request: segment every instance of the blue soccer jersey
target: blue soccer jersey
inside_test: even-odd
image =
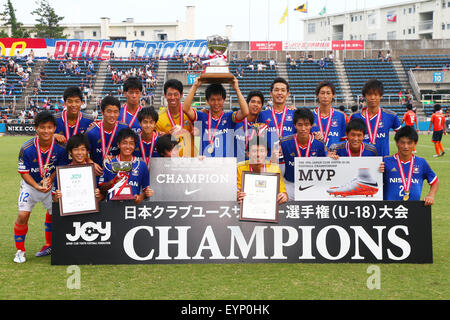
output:
[[[308,147],[300,146],[299,147],[301,155],[298,154],[295,140],[297,139],[297,135],[293,135],[280,139],[281,148],[285,162],[285,173],[284,177],[286,181],[294,182],[294,178],[295,160],[296,157],[326,157],[325,148],[323,142],[314,139],[312,134],[310,138],[311,143],[308,154]]]
[[[107,155],[112,155],[114,156],[119,154],[119,150],[117,144],[117,135],[119,131],[123,129],[128,127],[125,123],[117,122],[117,126],[115,130],[108,132],[104,130],[105,146],[105,150],[103,150],[102,143],[102,136],[100,127],[101,123],[96,122],[91,126],[90,126],[86,132],[89,141],[91,158],[94,162],[103,167],[104,152],[106,156]]]
[[[68,125],[66,128],[66,124],[67,118],[66,111],[62,111],[55,116],[57,124],[55,134],[59,134],[65,136],[67,140],[72,136],[78,133],[83,134],[85,133],[89,126],[93,123],[95,119],[91,116],[81,112],[79,113],[79,117],[76,124],[72,126]]]
[[[330,152],[331,151],[335,151],[338,156],[343,157],[347,157],[351,156],[349,153],[349,149],[348,142],[341,142],[343,143],[334,144],[329,147]],[[361,156],[364,157],[368,157],[377,156],[377,151],[376,147],[370,144],[364,143],[362,143],[362,150]]]
[[[23,144],[20,150],[18,160],[18,172],[22,174],[28,173],[38,184],[42,181],[41,170],[39,164],[39,157],[37,151],[38,149],[36,145],[37,141],[37,138],[33,138]],[[47,177],[51,176],[55,171],[57,166],[67,165],[69,162],[65,148],[55,141],[50,159],[48,159],[50,151],[50,149],[45,152],[40,152],[43,166],[47,164],[48,168],[46,172],[42,172]]]
[[[237,113],[232,111],[227,112],[223,112],[219,118],[215,118],[211,117],[211,131],[208,130],[209,114],[196,111],[196,118],[194,121],[196,126],[200,129],[201,135],[201,147],[200,154],[209,157],[234,157],[234,146],[233,142],[234,138],[234,134],[233,134],[236,121],[235,117]]]
[[[396,113],[390,110],[385,109],[381,108],[381,114],[380,119],[378,125],[378,131],[376,135],[376,140],[374,144],[376,146],[378,155],[381,156],[385,156],[389,155],[389,133],[390,129],[397,130],[401,128],[401,123]],[[366,108],[363,108],[360,112],[352,114],[351,119],[358,118],[363,120],[367,125],[366,118]],[[373,132],[375,132],[378,119],[378,115],[376,115],[370,119],[370,125]],[[369,133],[365,137],[364,142],[371,143],[369,136]],[[369,128],[366,129],[369,131]]]
[[[126,123],[135,133],[139,133],[141,130],[138,119],[137,118],[139,112],[142,108],[143,107],[139,106],[134,114],[130,113],[127,109],[127,104],[125,103],[121,108],[118,120],[120,122]]]
[[[275,142],[279,141],[279,135],[282,137],[286,137],[297,132],[294,126],[293,119],[294,110],[287,109],[285,118],[283,124],[283,112],[272,112],[272,108],[268,108],[268,109],[261,111],[258,116],[257,122],[266,124],[268,127],[266,136],[269,146],[268,150],[268,154],[270,157],[272,148]],[[275,116],[276,120],[274,121],[273,113]],[[277,134],[277,125],[279,131]]]
[[[145,188],[149,186],[149,171],[147,165],[142,161],[137,158],[133,157],[133,164],[132,169],[129,173],[115,173],[112,171],[112,167],[111,163],[119,162],[119,157],[114,157],[111,161],[106,163],[104,168],[103,173],[99,180],[99,185],[112,181],[118,174],[121,176],[119,177],[127,176],[128,180],[127,184],[131,187],[133,195],[139,195]]]
[[[402,180],[397,161],[395,156],[384,157],[385,168],[384,177],[384,200],[402,200],[405,195],[405,189],[403,185]],[[424,180],[426,179],[431,186],[439,180],[424,158],[414,156],[414,165],[410,190],[409,199],[407,200],[421,200],[421,196]],[[401,162],[405,178],[407,180],[411,162],[411,160],[407,162]]]
[[[148,165],[149,159],[151,158],[160,157],[160,156],[156,149],[156,144],[159,136],[155,131],[154,133],[154,137],[152,140],[148,141],[143,140],[141,134],[138,135],[138,144],[137,144],[134,152],[133,153],[134,156],[138,157]],[[144,153],[141,151],[144,150]]]
[[[337,110],[331,109],[330,114],[332,111],[331,121],[329,115],[326,117],[321,117],[321,127],[319,126],[317,109],[313,111],[314,117],[314,122],[311,132],[318,132],[322,131],[324,139],[328,131],[328,138],[326,142],[326,146],[329,147],[333,144],[340,143],[346,136],[346,123],[345,114]],[[322,127],[321,131],[320,129]]]

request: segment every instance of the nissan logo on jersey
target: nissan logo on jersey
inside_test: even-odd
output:
[[[155,192],[150,201],[165,201],[169,200],[176,201],[235,201],[237,189],[236,184],[237,178],[235,158],[206,158],[202,160],[195,158],[152,158],[150,161],[150,186]]]

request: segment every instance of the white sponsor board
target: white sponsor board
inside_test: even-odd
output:
[[[355,201],[374,200],[383,200],[383,174],[379,171],[379,167],[382,161],[382,157],[342,157],[337,160],[329,158],[295,158],[295,201],[308,200],[308,201],[323,200],[351,200]]]
[[[330,41],[302,41],[298,42],[288,41],[284,41],[283,44],[283,51],[330,51],[332,47],[332,42]]]

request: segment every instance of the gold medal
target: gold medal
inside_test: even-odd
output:
[[[404,202],[405,201],[408,201],[409,199],[409,192],[404,194],[406,195],[403,197]]]
[[[207,150],[208,152],[208,153],[212,154],[214,152],[214,148],[211,144],[211,146],[209,146]]]

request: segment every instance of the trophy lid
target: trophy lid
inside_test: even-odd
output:
[[[229,44],[229,40],[228,37],[224,36],[216,35],[211,35],[213,36],[208,36],[207,39],[208,48],[211,53],[216,53],[221,54],[225,53],[227,49]]]

